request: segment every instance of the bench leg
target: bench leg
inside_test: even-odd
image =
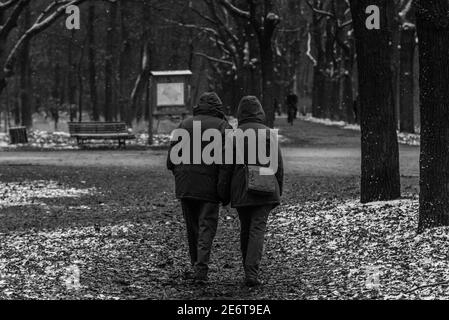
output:
[[[78,138],[77,139],[77,145],[82,148],[83,148],[84,144],[84,139]]]

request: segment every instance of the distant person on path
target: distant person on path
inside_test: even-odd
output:
[[[274,107],[275,113],[277,113],[279,117],[282,115],[280,103],[279,105],[278,100],[276,97],[274,100]]]
[[[359,98],[358,96],[354,99],[353,104],[353,112],[355,120],[355,123],[360,123],[359,116]]]
[[[240,238],[241,242],[241,250],[245,274],[245,284],[250,287],[256,286],[261,284],[259,280],[259,268],[263,252],[264,237],[269,214],[274,208],[280,204],[280,198],[282,194],[283,180],[283,168],[281,152],[278,149],[278,169],[273,180],[273,191],[271,193],[263,194],[256,193],[248,188],[248,144],[245,139],[244,150],[244,164],[235,164],[233,172],[231,186],[231,206],[237,209],[241,226]],[[239,128],[244,132],[248,130],[270,130],[265,124],[265,114],[259,100],[255,97],[250,96],[242,98],[237,111],[238,123]],[[266,150],[270,150],[270,136],[268,132],[266,144],[267,142]],[[257,140],[258,135],[256,131]]]
[[[232,165],[204,164],[203,160],[200,164],[186,164],[174,165],[170,157],[171,150],[177,142],[173,142],[168,153],[167,164],[168,169],[172,171],[175,177],[176,197],[181,200],[182,209],[186,224],[189,250],[193,272],[186,272],[186,278],[202,283],[208,280],[208,267],[211,249],[217,228],[220,202],[225,206],[230,202],[230,182],[232,171]],[[217,93],[204,93],[200,98],[198,105],[193,110],[193,116],[183,120],[179,127],[188,131],[190,135],[190,153],[191,159],[193,154],[193,121],[201,121],[201,134],[208,129],[217,129],[221,131],[224,138],[225,130],[232,128],[226,120],[222,103]],[[202,150],[206,144],[202,143]]]
[[[296,119],[296,117],[298,110],[297,103],[298,105],[298,96],[294,94],[289,94],[286,98],[287,111],[288,119],[288,123],[292,125],[293,125],[294,119]]]

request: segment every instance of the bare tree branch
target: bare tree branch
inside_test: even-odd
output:
[[[0,4],[0,10],[6,10],[11,7],[19,1],[20,0],[8,0],[10,1],[2,2]]]
[[[232,4],[227,0],[220,0],[220,3],[225,6],[227,10],[234,14],[243,18],[249,19],[251,16],[250,17],[250,12],[243,10],[237,7]]]
[[[194,52],[195,55],[203,57],[210,61],[217,63],[219,63],[234,66],[234,63],[233,63],[229,61],[213,57],[210,56],[200,52]]]
[[[51,26],[58,18],[65,14],[65,11],[68,6],[74,5],[78,5],[87,0],[83,0],[61,1],[55,0],[53,2],[61,5],[56,9],[48,16],[44,18],[44,12],[37,18],[35,22],[19,39],[15,45],[11,50],[7,58],[3,68],[7,78],[13,74],[13,68],[16,56],[20,48],[28,41],[34,36],[44,30]]]
[[[306,3],[311,9],[313,12],[323,16],[326,16],[334,19],[336,18],[335,15],[327,11],[319,9],[314,7],[312,3],[309,3],[311,2],[307,0]]]
[[[17,22],[19,18],[25,7],[29,5],[30,0],[20,0],[14,8],[13,12],[10,15],[4,25],[0,27],[0,39],[6,39],[11,31],[17,26]]]
[[[307,46],[306,56],[312,61],[313,65],[313,66],[317,66],[317,61],[313,56],[311,50],[311,42],[312,36],[311,38],[311,34],[309,31],[308,35]]]

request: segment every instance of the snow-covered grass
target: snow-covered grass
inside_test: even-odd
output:
[[[66,132],[52,132],[37,130],[32,130],[28,132],[28,139],[29,143],[27,144],[9,145],[9,135],[4,133],[0,133],[0,148],[5,150],[23,148],[23,147],[39,149],[58,150],[75,150],[79,149],[76,139],[70,138],[70,134]],[[146,147],[148,142],[148,133],[136,133],[136,139],[127,141],[127,146],[133,146]],[[153,137],[154,142],[153,146],[168,146],[170,139],[170,134],[157,134]],[[117,146],[117,141],[109,140],[96,140],[94,145],[100,145]]]
[[[65,198],[76,198],[87,195],[92,195],[98,192],[93,188],[88,188],[80,189],[69,187],[55,181],[36,180],[36,181],[13,182],[7,183],[0,182],[0,209],[13,206],[40,205],[46,205],[41,199],[51,199],[64,197]]]
[[[355,200],[324,200],[301,203],[291,202],[279,207],[270,219],[266,236],[266,249],[262,264],[262,275],[265,285],[253,293],[255,298],[317,299],[449,299],[449,259],[449,228],[434,228],[420,235],[416,233],[418,202],[416,197],[411,195],[396,201],[362,204]],[[192,299],[208,295],[222,297],[241,295],[239,284],[241,272],[238,251],[238,223],[234,212],[221,212],[220,231],[215,243],[208,293],[200,291],[179,278],[187,262],[182,216],[174,214],[153,217],[140,222],[125,221],[118,223],[24,232],[0,234],[0,298],[35,298],[56,299],[73,298],[118,299],[151,297],[178,298],[189,294]],[[78,289],[66,288],[65,281],[70,267],[75,267],[81,275]],[[165,206],[154,210],[180,210]]]
[[[356,124],[350,124],[346,122],[342,121],[336,121],[329,119],[314,118],[309,114],[306,116],[301,116],[300,118],[301,120],[324,125],[329,126],[334,126],[339,127],[343,129],[349,130],[360,131],[360,125]],[[421,145],[420,144],[420,134],[415,134],[400,132],[398,132],[398,142],[402,144],[417,146]]]
[[[294,267],[292,263],[296,265],[306,288],[310,291],[307,299],[350,299],[371,298],[394,299],[449,299],[449,262],[448,258],[449,246],[449,228],[437,228],[429,230],[419,236],[416,232],[419,202],[416,196],[410,195],[402,200],[364,204],[354,200],[342,200],[310,202],[303,204],[286,205],[279,209],[279,213],[271,218],[268,234],[268,254],[275,249],[284,252],[285,261],[280,262],[286,270]],[[323,283],[326,273],[330,277]]]
[[[0,148],[5,150],[21,148],[25,147],[29,148],[55,150],[75,150],[79,149],[75,139],[71,138],[69,133],[62,131],[51,132],[40,130],[30,130],[28,133],[28,137],[29,143],[27,144],[9,145],[9,135],[5,133],[0,133]],[[166,133],[153,134],[153,147],[167,147],[170,142],[170,134]],[[136,139],[126,141],[128,146],[146,147],[148,144],[148,133],[136,133]],[[92,145],[103,145],[112,146],[117,145],[117,141],[105,140],[95,140]],[[230,116],[229,121],[233,129],[237,128],[238,123],[236,118]],[[290,142],[290,139],[282,135],[278,136],[280,143],[286,143]]]
[[[337,121],[329,119],[316,118],[308,114],[309,115],[299,117],[301,120],[310,122],[324,125],[329,126],[336,126],[345,129],[360,131],[360,126],[355,124],[349,124],[343,121]]]

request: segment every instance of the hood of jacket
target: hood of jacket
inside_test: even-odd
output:
[[[209,92],[202,94],[197,105],[193,109],[193,116],[200,115],[206,115],[216,117],[223,119],[225,118],[224,110],[223,105],[221,100],[215,92]]]
[[[247,96],[242,98],[239,104],[237,115],[239,125],[246,123],[260,123],[264,124],[266,119],[265,113],[259,100],[254,96]]]

